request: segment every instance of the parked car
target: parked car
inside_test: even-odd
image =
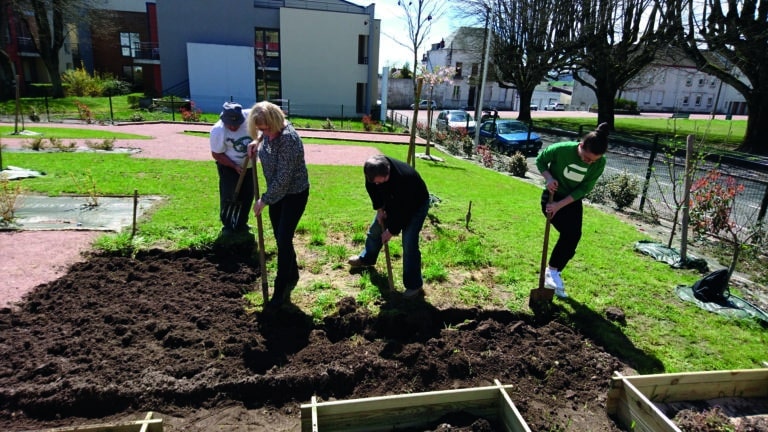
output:
[[[487,121],[481,124],[479,134],[481,143],[486,144],[493,150],[504,154],[511,155],[518,151],[525,155],[536,156],[542,147],[542,139],[538,134],[530,130],[525,123],[515,120],[497,120],[495,121]]]
[[[476,126],[476,121],[473,119],[471,114],[463,110],[443,110],[438,115],[436,122],[436,127],[437,131],[455,130],[465,129],[467,133],[474,133]]]
[[[553,111],[564,111],[565,107],[563,103],[550,103],[544,107],[544,110]]]
[[[432,110],[436,110],[438,108],[437,103],[433,100],[421,100],[419,104],[419,110],[426,109],[430,106],[431,103],[431,108]],[[410,107],[412,109],[414,108],[414,104],[411,104]]]
[[[538,111],[538,105],[536,104],[530,104],[530,110],[533,111]]]

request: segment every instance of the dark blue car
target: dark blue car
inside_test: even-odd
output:
[[[537,133],[530,131],[528,127],[525,123],[515,120],[490,120],[482,123],[480,129],[480,143],[489,145],[491,149],[500,153],[511,155],[519,151],[525,155],[533,156],[537,155],[542,146],[542,142],[541,138]]]

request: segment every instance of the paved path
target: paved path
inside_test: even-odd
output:
[[[34,132],[36,127],[50,127],[92,129],[150,136],[152,139],[118,139],[115,144],[116,148],[139,149],[134,157],[141,157],[159,159],[212,160],[207,135],[211,127],[211,124],[183,123],[164,123],[129,123],[114,125],[90,125],[79,123],[35,123],[26,125],[26,130]],[[345,163],[362,164],[367,157],[378,152],[375,148],[369,146],[367,151],[353,150],[348,146],[320,145],[312,145],[313,139],[322,139],[352,141],[363,143],[383,143],[406,144],[410,143],[410,136],[405,134],[372,133],[298,128],[298,133],[304,138],[308,164],[340,164]],[[10,148],[20,148],[35,137],[31,135],[21,139],[4,139],[3,144]],[[70,140],[64,139],[64,145],[74,142],[81,147],[87,147],[86,139]],[[424,139],[416,137],[417,144],[425,144]],[[361,153],[355,157],[349,157],[349,152]]]

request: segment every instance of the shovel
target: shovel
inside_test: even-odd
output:
[[[394,285],[393,274],[390,253],[387,241],[384,245],[384,249],[386,261],[388,279],[388,283],[389,289],[392,293],[395,290]],[[381,226],[384,228],[384,225]]]
[[[529,298],[529,306],[532,310],[544,303],[551,303],[554,293],[553,289],[544,288],[545,273],[547,262],[548,245],[551,222],[551,216],[547,214],[546,221],[542,255],[541,259],[539,281],[538,288],[531,290]],[[548,202],[550,205],[553,201],[553,194],[550,192]]]
[[[226,202],[221,210],[221,219],[227,227],[235,229],[239,220],[242,209],[242,203],[238,198],[244,179],[247,170],[248,158],[245,157],[241,166],[242,169],[237,182],[232,198]]]
[[[266,305],[269,299],[269,293],[265,259],[264,240],[262,215],[260,214],[256,217],[257,221],[257,230],[259,254],[259,260],[261,276],[261,282],[264,305]],[[258,176],[256,170],[256,157],[254,154],[253,161],[253,166],[252,173],[253,171],[254,194],[254,203],[260,198]]]

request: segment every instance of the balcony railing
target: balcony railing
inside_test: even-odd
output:
[[[30,37],[17,37],[17,41],[19,52],[36,53],[38,52],[35,46],[33,39]]]
[[[160,60],[160,55],[159,46],[157,43],[147,42],[143,42],[141,43],[137,43],[134,48],[134,59],[153,60]]]

